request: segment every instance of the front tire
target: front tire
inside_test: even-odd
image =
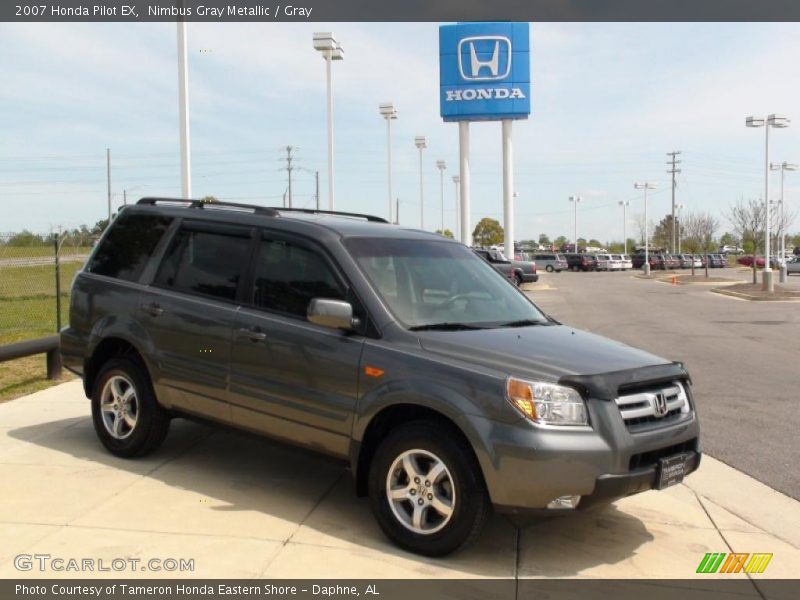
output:
[[[491,506],[479,466],[472,451],[454,428],[431,421],[415,421],[398,427],[390,432],[377,449],[370,466],[369,479],[369,493],[372,510],[381,528],[390,539],[404,549],[427,556],[443,556],[467,545],[476,539],[491,511]]]
[[[96,433],[102,444],[114,455],[125,458],[145,455],[156,449],[163,441],[169,429],[170,417],[158,404],[147,371],[140,361],[127,358],[116,358],[107,362],[100,371],[95,382],[91,400],[93,422]]]
[[[546,271],[549,273],[552,273],[554,269],[552,265],[547,265],[546,267]]]

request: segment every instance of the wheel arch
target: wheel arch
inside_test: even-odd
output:
[[[439,423],[462,441],[469,450],[475,463],[480,468],[480,476],[485,481],[483,469],[471,438],[460,424],[453,418],[442,411],[417,402],[407,401],[403,401],[385,406],[375,413],[368,421],[359,440],[354,439],[351,446],[350,461],[357,493],[360,497],[367,495],[367,485],[370,464],[381,441],[391,431],[399,426],[415,421],[431,421]]]

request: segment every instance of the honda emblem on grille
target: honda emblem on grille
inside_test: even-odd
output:
[[[659,392],[654,395],[653,402],[654,415],[657,417],[662,417],[666,415],[668,411],[667,408],[667,401],[666,397],[663,393]]]

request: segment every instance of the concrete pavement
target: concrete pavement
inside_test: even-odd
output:
[[[53,557],[104,559],[195,559],[193,573],[154,572],[88,573],[92,576],[133,577],[405,578],[546,577],[610,578],[741,578],[745,575],[696,575],[695,570],[706,552],[774,552],[766,572],[753,578],[796,577],[800,556],[800,503],[706,455],[699,471],[676,488],[629,497],[603,510],[538,521],[518,531],[503,517],[495,516],[478,542],[465,551],[443,559],[427,559],[397,549],[386,540],[375,523],[366,500],[355,497],[347,469],[327,459],[244,434],[176,419],[165,445],[153,455],[139,460],[120,460],[106,453],[95,437],[80,382],[73,381],[0,405],[0,548],[0,577],[81,577],[86,572],[18,572],[13,561],[18,554],[48,554]]]

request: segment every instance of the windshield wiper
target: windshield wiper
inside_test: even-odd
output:
[[[414,326],[409,328],[410,331],[424,331],[429,330],[448,331],[471,330],[485,329],[479,326],[456,322],[444,322],[442,323],[437,323]]]
[[[500,324],[499,327],[522,327],[544,325],[548,324],[548,321],[541,320],[521,319],[523,320],[512,321]]]

